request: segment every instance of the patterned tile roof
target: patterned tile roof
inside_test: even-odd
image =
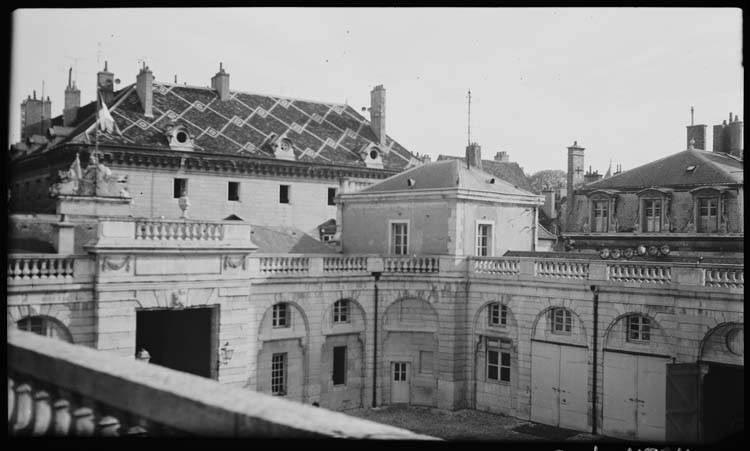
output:
[[[666,157],[597,181],[584,185],[583,189],[636,189],[652,187],[691,186],[732,184],[742,184],[744,179],[743,172],[743,162],[731,156],[724,154],[695,149],[690,149],[670,155]]]
[[[506,181],[519,188],[531,192],[535,192],[522,169],[516,162],[504,162],[493,160],[482,160],[482,169],[501,179]],[[452,159],[462,161],[466,161],[463,157],[444,155],[440,154],[437,161]]]
[[[121,144],[166,149],[170,148],[165,132],[167,125],[173,123],[184,126],[193,139],[195,151],[211,153],[274,158],[273,152],[264,144],[273,135],[287,137],[291,142],[296,160],[308,162],[365,166],[358,152],[369,143],[378,141],[368,121],[349,105],[309,101],[275,96],[230,91],[229,100],[221,101],[216,91],[209,88],[158,82],[153,82],[153,118],[146,117],[133,84],[119,91],[109,106],[119,132],[101,133],[99,139],[102,144]],[[383,157],[384,169],[401,170],[419,163],[417,158],[392,138],[387,136]],[[92,142],[86,132],[94,122],[94,102],[80,108],[74,130],[66,140],[72,142]],[[51,123],[62,122],[60,116]]]

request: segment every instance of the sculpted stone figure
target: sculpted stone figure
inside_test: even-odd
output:
[[[98,161],[97,157],[92,153],[85,171],[81,171],[79,156],[77,154],[75,160],[67,171],[59,171],[60,182],[50,187],[50,196],[55,197],[62,195],[98,196],[130,198],[130,195],[127,190],[127,176],[117,176],[106,166]]]

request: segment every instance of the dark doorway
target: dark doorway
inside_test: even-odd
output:
[[[137,310],[136,325],[136,352],[144,348],[150,355],[150,363],[208,378],[215,378],[216,370],[216,349],[218,345],[216,341],[216,331],[217,309],[210,307],[175,310]]]
[[[703,404],[702,415],[704,436],[703,440],[708,444],[744,430],[744,367],[728,365],[710,364],[709,369],[703,380]]]

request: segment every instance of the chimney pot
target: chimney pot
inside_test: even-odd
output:
[[[481,146],[474,142],[470,144],[466,147],[466,156],[465,154],[466,162],[468,167],[474,167],[482,170]]]
[[[370,121],[371,128],[381,145],[385,146],[386,142],[386,91],[382,84],[376,86],[371,90]]]
[[[215,90],[218,94],[221,101],[225,101],[229,100],[230,93],[229,90],[229,74],[224,71],[223,67],[223,63],[220,62],[220,70],[212,77],[211,82],[211,88]]]
[[[144,65],[136,79],[136,91],[142,106],[145,116],[151,118],[153,117],[153,73]]]

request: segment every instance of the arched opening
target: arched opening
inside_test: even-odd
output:
[[[69,343],[73,343],[72,336],[66,327],[56,319],[46,316],[38,315],[26,317],[16,322],[16,324],[19,330],[29,331],[40,335],[65,341]]]

